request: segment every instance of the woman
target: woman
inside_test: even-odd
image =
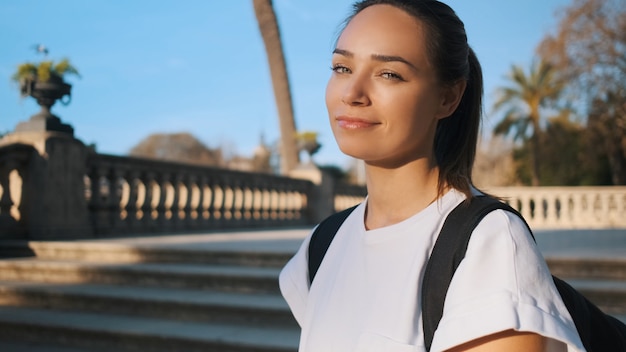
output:
[[[478,60],[468,45],[463,24],[448,6],[437,1],[366,0],[357,3],[337,41],[332,58],[332,73],[327,87],[326,102],[333,133],[342,152],[365,162],[368,198],[351,213],[337,233],[310,287],[307,270],[308,238],[280,274],[281,290],[302,330],[299,351],[425,351],[420,303],[421,280],[428,257],[446,216],[456,205],[479,193],[472,185],[471,176],[482,106],[482,76]],[[465,257],[455,274],[446,297],[443,315],[432,342],[431,351],[584,351],[571,319],[554,286],[545,263],[520,219],[500,209],[487,215],[475,229]]]

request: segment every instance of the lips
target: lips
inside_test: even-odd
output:
[[[337,125],[341,128],[352,130],[369,128],[374,126],[380,124],[380,123],[356,117],[342,116],[336,117]]]

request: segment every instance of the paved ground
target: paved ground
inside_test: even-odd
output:
[[[552,230],[536,231],[535,236],[538,244],[545,256],[573,257],[612,258],[626,258],[626,229],[608,229],[604,230]]]
[[[191,234],[182,234],[150,236],[143,236],[95,240],[84,240],[81,242],[108,242],[126,245],[154,247],[181,248],[192,250],[220,249],[221,250],[239,250],[265,252],[290,253],[295,253],[306,235],[311,231],[307,228],[301,228],[299,229],[286,229],[252,230],[218,232]]]
[[[287,252],[294,253],[299,247],[304,237],[310,232],[310,228],[301,228],[297,229],[287,229],[235,231],[227,232],[178,235],[147,236],[101,240],[89,240],[99,242],[103,241],[123,244],[160,247],[198,249],[221,249],[277,252],[282,253]],[[626,258],[626,229],[611,229],[607,230],[550,230],[536,231],[535,236],[540,247],[545,256],[573,257],[589,257]]]

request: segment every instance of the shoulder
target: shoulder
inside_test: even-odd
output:
[[[452,347],[452,340],[461,343],[509,329],[519,331],[527,331],[575,345],[577,334],[567,311],[554,286],[550,272],[523,219],[512,213],[501,209],[490,212],[476,227],[469,242],[467,252],[451,282],[444,306],[444,314],[436,335],[437,347]],[[461,329],[464,333],[458,334]]]
[[[538,251],[533,235],[528,226],[523,218],[516,214],[502,209],[498,209],[491,212],[482,219],[475,228],[470,241],[470,247],[474,244],[474,247],[483,243],[492,243],[488,248],[483,248],[483,250],[495,249],[492,244],[500,244],[511,250],[517,250],[524,248],[537,255]],[[498,248],[498,250],[503,250],[506,248]],[[468,252],[472,249],[468,248]]]

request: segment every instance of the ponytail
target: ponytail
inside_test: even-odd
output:
[[[475,156],[482,111],[482,99],[483,91],[482,70],[479,62],[473,50],[469,47],[468,60],[469,71],[466,88],[458,107],[452,115],[439,121],[437,126],[434,144],[435,155],[439,169],[439,182],[438,190],[441,195],[447,187],[455,188],[471,199],[472,180],[471,176]]]

